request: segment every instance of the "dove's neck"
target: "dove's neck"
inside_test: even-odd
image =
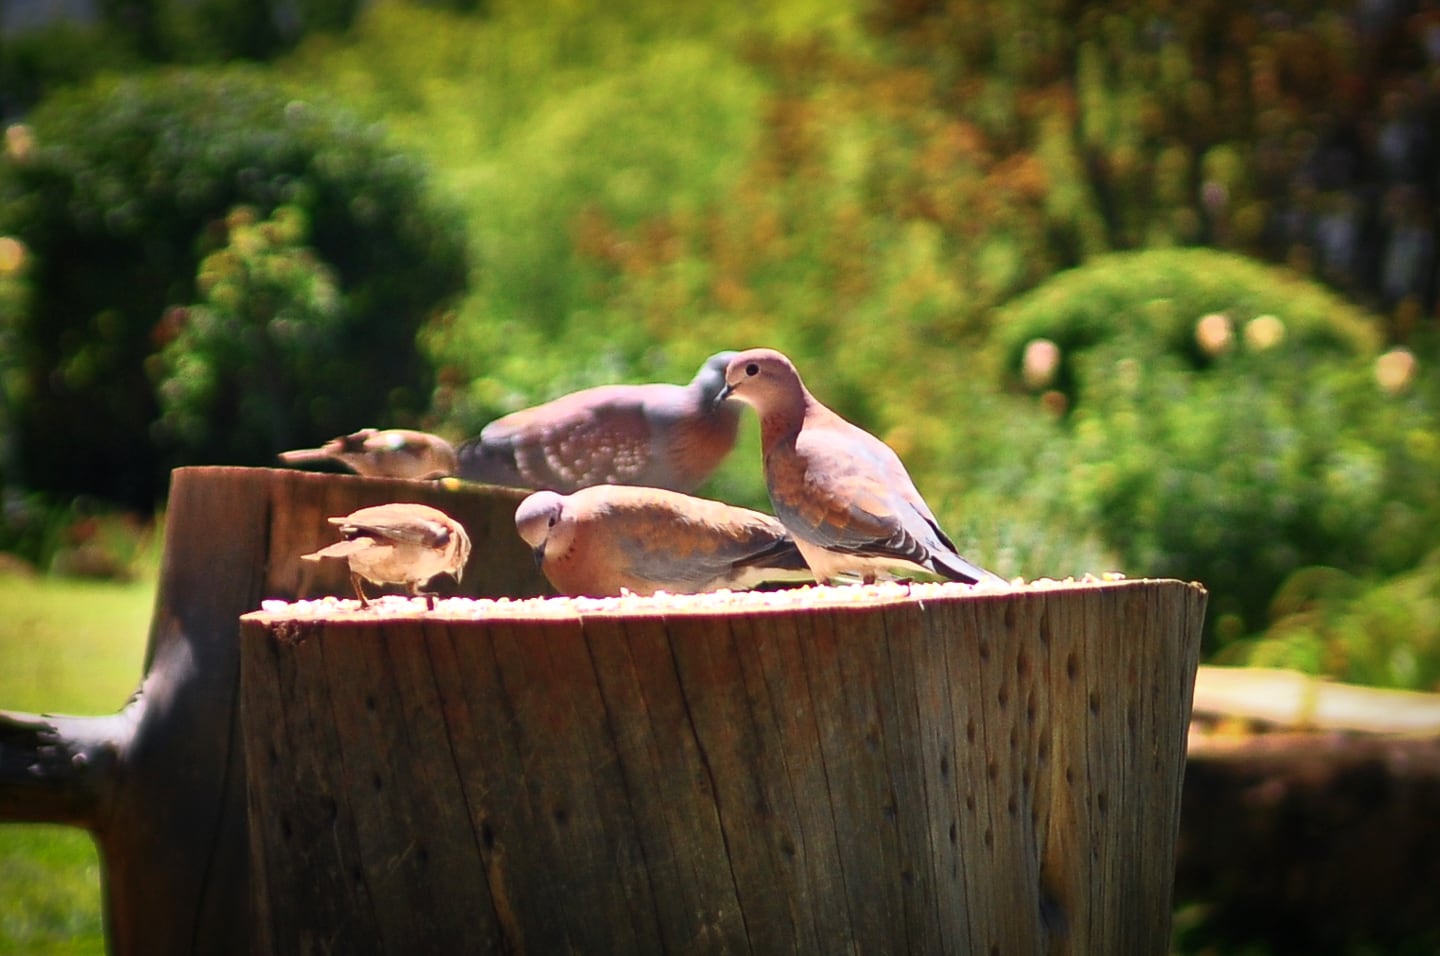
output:
[[[762,452],[767,455],[776,448],[787,445],[793,446],[800,431],[811,418],[826,411],[809,393],[805,391],[799,401],[785,403],[783,408],[774,408],[761,420],[761,440]]]

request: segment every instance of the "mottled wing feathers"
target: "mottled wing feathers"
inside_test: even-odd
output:
[[[737,567],[772,567],[803,571],[805,565],[780,522],[770,516],[704,499],[686,498],[682,507],[654,507],[637,496],[614,508],[626,534],[616,539],[631,573],[671,589],[681,582],[697,589],[730,576]]]
[[[565,396],[547,404],[516,412],[488,424],[478,437],[461,448],[462,476],[476,480],[566,491],[597,484],[628,482],[650,465],[652,430],[642,405],[651,386],[604,386]],[[495,463],[487,470],[483,458]]]
[[[569,493],[598,484],[642,485],[688,493],[705,480],[733,448],[738,428],[739,408],[715,401],[724,384],[725,352],[711,357],[687,386],[663,383],[609,385],[590,388],[497,419],[459,450],[459,475],[469,480]]]

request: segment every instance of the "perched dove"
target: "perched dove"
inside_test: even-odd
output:
[[[362,476],[422,479],[440,478],[452,475],[456,472],[456,455],[451,445],[442,438],[428,433],[403,429],[378,430],[373,428],[365,428],[348,435],[335,438],[319,448],[288,451],[280,453],[280,460],[288,465],[305,464],[328,460],[340,461]]]
[[[495,420],[459,449],[459,477],[473,481],[566,493],[598,484],[642,485],[690,492],[710,475],[734,446],[740,414],[738,406],[714,401],[724,386],[724,370],[733,352],[723,352],[709,358],[689,385],[653,384],[600,386],[583,390]]]
[[[809,579],[804,560],[780,522],[769,515],[667,490],[633,486],[603,485],[579,490],[565,497],[553,491],[538,491],[522,501],[514,517],[519,534],[533,549],[542,571],[559,593],[580,596],[618,595],[622,588],[644,596],[661,590],[673,593],[695,593],[722,588],[743,589],[771,580]]]
[[[412,596],[425,596],[429,608],[434,608],[434,594],[419,590],[420,585],[441,574],[447,574],[458,582],[470,553],[471,544],[464,527],[443,512],[425,505],[410,503],[395,503],[363,508],[343,517],[332,517],[327,520],[339,528],[343,540],[301,558],[314,561],[329,557],[348,559],[352,583],[362,606],[370,605],[361,584],[362,578],[378,584],[403,584]]]
[[[811,396],[789,358],[771,349],[755,349],[740,353],[728,364],[722,398],[733,397],[754,406],[760,419],[765,473],[772,505],[819,581],[831,582],[843,575],[859,575],[869,583],[880,573],[915,567],[949,579],[969,583],[1000,578],[962,558],[938,524],[895,452],[879,439],[840,417]]]

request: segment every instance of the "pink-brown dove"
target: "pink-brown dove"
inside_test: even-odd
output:
[[[766,482],[775,512],[795,540],[818,581],[831,582],[843,575],[858,575],[869,583],[878,573],[917,568],[948,579],[970,583],[1002,580],[960,556],[917,490],[898,456],[889,446],[824,406],[809,393],[789,358],[772,349],[754,349],[737,354],[728,365],[722,398],[732,397],[752,405],[759,415]]]
[[[600,484],[564,496],[552,491],[538,491],[522,501],[515,514],[517,532],[533,549],[542,572],[561,595],[594,596],[620,595],[622,588],[641,596],[663,591],[676,594],[753,587],[765,581],[809,579],[805,562],[779,520],[761,513],[664,489]]]
[[[640,485],[689,492],[698,486],[711,474],[735,445],[740,412],[736,405],[715,402],[724,385],[724,370],[733,352],[723,352],[709,358],[688,386],[658,383],[591,387],[497,419],[459,448],[459,477],[472,481],[566,493],[598,484]]]
[[[342,540],[311,554],[302,555],[302,559],[316,561],[326,558],[345,558],[348,562],[352,584],[362,606],[370,605],[361,583],[362,578],[378,584],[402,584],[412,596],[425,596],[429,608],[434,608],[434,594],[419,590],[421,585],[444,573],[459,581],[471,550],[470,538],[461,524],[440,510],[418,503],[393,503],[363,508],[342,517],[331,517],[327,520],[341,531]]]
[[[365,428],[348,435],[338,437],[317,448],[281,452],[279,459],[287,465],[307,464],[328,460],[341,462],[362,476],[419,479],[434,479],[453,475],[456,470],[456,454],[449,442],[439,436],[414,430]]]

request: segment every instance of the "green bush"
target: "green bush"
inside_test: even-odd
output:
[[[1286,581],[1272,602],[1273,623],[1261,634],[1233,645],[1225,654],[1226,661],[1257,666],[1286,667],[1356,683],[1440,692],[1440,551],[1419,567],[1388,579],[1366,580],[1330,567],[1305,568]]]
[[[228,241],[225,218],[237,205],[251,205],[262,218],[281,205],[295,208],[310,225],[310,247],[336,281],[340,327],[331,361],[347,368],[327,401],[309,403],[303,416],[273,426],[268,434],[275,447],[323,438],[361,425],[412,419],[428,402],[433,373],[415,345],[417,330],[451,302],[466,281],[465,245],[456,219],[427,195],[425,168],[389,143],[380,131],[340,111],[307,102],[249,69],[218,72],[173,72],[109,81],[50,99],[32,116],[33,143],[0,163],[0,234],[17,238],[27,251],[26,294],[0,316],[0,336],[13,345],[0,398],[8,437],[5,484],[63,494],[87,492],[148,508],[163,494],[169,466],[220,459],[238,462],[258,452],[251,436],[232,449],[224,446],[222,428],[211,428],[197,446],[195,428],[156,431],[155,355],[172,332],[167,310],[197,301],[196,276],[201,259]]]
[[[1365,312],[1310,281],[1232,253],[1193,248],[1117,253],[1091,258],[1083,267],[1062,272],[995,312],[993,337],[1012,385],[1025,381],[1025,348],[1040,338],[1057,344],[1062,363],[1044,387],[1062,392],[1069,408],[1082,400],[1087,383],[1080,381],[1077,361],[1091,350],[1107,346],[1115,354],[1146,361],[1168,355],[1194,369],[1209,367],[1221,354],[1265,352],[1266,336],[1280,335],[1284,349],[1273,353],[1278,362],[1312,361],[1324,358],[1369,358],[1377,352],[1381,339],[1374,321]],[[1206,343],[1198,323],[1209,315],[1221,316],[1231,341]]]
[[[1384,389],[1376,379],[1376,339],[1362,314],[1309,283],[1221,254],[1198,250],[1106,256],[1052,280],[998,313],[995,344],[1010,378],[1045,396],[1047,407],[1067,409],[1064,498],[1076,523],[1094,528],[1119,555],[1127,572],[1201,580],[1212,592],[1210,620],[1222,642],[1263,628],[1272,598],[1286,578],[1310,565],[1329,565],[1358,573],[1396,573],[1421,561],[1440,533],[1440,499],[1432,477],[1440,466],[1440,405],[1423,389],[1401,386]],[[1042,339],[1058,344],[1059,363],[1044,377],[1025,367],[1026,345]]]
[[[204,461],[262,461],[294,436],[295,422],[337,417],[336,398],[349,392],[350,369],[344,360],[346,323],[334,277],[304,244],[306,226],[302,214],[291,207],[280,207],[271,219],[256,222],[254,211],[241,206],[226,219],[227,243],[201,263],[198,281],[200,302],[190,308],[173,308],[167,317],[169,339],[158,356],[157,390],[162,413],[159,426]]]

